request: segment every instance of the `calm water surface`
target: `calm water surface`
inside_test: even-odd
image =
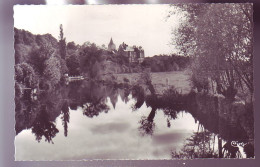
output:
[[[216,110],[211,108],[214,100],[206,100],[202,97],[194,99],[182,105],[180,98],[171,97],[171,102],[167,101],[169,98],[165,94],[165,98],[151,97],[144,99],[144,93],[139,88],[135,91],[130,91],[124,88],[118,88],[90,83],[77,84],[52,92],[42,94],[37,101],[32,101],[25,98],[16,102],[16,134],[15,145],[16,149],[15,160],[77,160],[100,159],[172,159],[172,151],[180,151],[183,147],[185,140],[199,131],[206,130],[211,134],[221,135],[224,144],[232,140],[241,140],[248,139],[249,133],[241,130],[242,122],[233,126],[234,122],[228,122],[221,118],[219,110],[215,118]],[[214,137],[211,147],[217,151],[218,146],[217,138]],[[228,113],[233,121],[239,119]],[[239,146],[242,158],[246,156]],[[192,103],[197,104],[189,108]],[[172,98],[176,99],[172,103]]]
[[[149,108],[144,103],[141,108],[133,112],[131,107],[135,104],[135,100],[130,97],[130,100],[126,103],[118,96],[118,101],[114,109],[109,97],[106,104],[111,108],[107,113],[101,113],[98,117],[90,118],[83,116],[81,106],[76,110],[70,110],[70,121],[68,125],[68,136],[64,138],[62,121],[60,115],[55,121],[57,127],[60,131],[53,140],[54,144],[42,141],[40,145],[35,139],[35,137],[30,130],[25,130],[16,136],[15,144],[16,146],[16,156],[17,160],[29,160],[33,159],[42,160],[55,160],[59,159],[63,160],[72,159],[78,160],[87,159],[171,159],[171,149],[180,149],[185,139],[190,136],[193,132],[197,130],[197,125],[191,114],[183,112],[179,113],[176,120],[172,120],[172,126],[168,128],[166,118],[162,111],[158,110],[154,121],[156,125],[153,137],[147,135],[142,136],[137,128],[140,126],[139,121],[143,115],[147,117],[152,108]]]

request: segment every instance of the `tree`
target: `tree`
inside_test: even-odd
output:
[[[190,56],[193,58],[192,67],[193,72],[202,75],[207,76],[215,82],[217,86],[217,92],[224,95],[225,97],[233,99],[238,89],[243,89],[244,85],[247,87],[252,97],[253,89],[253,66],[252,62],[253,56],[253,40],[252,5],[250,4],[180,4],[178,5],[174,5],[175,11],[181,12],[183,15],[183,21],[177,29],[172,33],[177,37],[173,39],[173,44],[176,45],[180,52],[184,55]],[[174,13],[175,12],[171,12],[170,15]]]
[[[60,26],[60,34],[59,39],[60,37],[59,44],[59,49],[62,60],[63,59],[67,58],[66,57],[66,47],[67,49],[66,44],[66,38],[64,38],[63,29],[62,23]]]
[[[94,73],[92,68],[97,65],[96,62],[101,62],[102,60],[102,50],[97,47],[96,44],[92,43],[93,44],[84,44],[81,49],[79,57],[80,63],[80,68],[82,72],[88,73],[90,77],[93,77],[93,73]]]
[[[15,65],[15,80],[19,83],[20,83],[29,88],[37,87],[38,82],[38,78],[36,74],[35,73],[34,69],[27,63],[23,63]]]
[[[60,62],[58,58],[54,56],[51,57],[44,63],[45,67],[43,74],[44,74],[44,78],[48,80],[52,85],[53,86],[57,85],[59,82],[62,76],[61,72],[60,69],[61,71],[61,66]]]
[[[107,50],[107,48],[105,44],[102,44],[101,49],[106,50]]]
[[[78,49],[77,48],[76,44],[73,42],[68,42],[67,47],[67,49],[74,50]]]
[[[45,61],[51,57],[55,51],[55,49],[49,45],[44,45],[42,46],[38,49],[33,50],[30,55],[30,59],[28,61],[34,68],[37,73],[42,76],[45,69]]]
[[[15,53],[15,64],[26,62],[28,62],[29,56],[31,51],[31,47],[30,46],[19,43],[20,44],[16,44],[14,45]]]
[[[77,54],[73,54],[69,56],[66,60],[67,68],[68,66],[69,75],[79,75],[80,73],[80,64],[79,59]]]

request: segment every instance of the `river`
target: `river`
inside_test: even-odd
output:
[[[162,159],[185,158],[247,158],[252,157],[253,131],[252,115],[244,104],[239,104],[222,99],[202,94],[192,93],[188,95],[182,95],[170,90],[162,95],[153,95],[146,91],[140,86],[136,85],[131,87],[127,86],[104,85],[100,83],[83,81],[61,87],[55,91],[39,93],[37,101],[27,97],[25,92],[24,98],[16,99],[16,130],[15,147],[16,149],[15,160],[79,160],[102,159]]]

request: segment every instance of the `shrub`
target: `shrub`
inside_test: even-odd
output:
[[[125,78],[124,79],[123,78],[124,82],[129,82],[129,79]]]

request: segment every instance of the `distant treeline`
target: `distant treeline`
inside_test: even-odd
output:
[[[66,38],[64,37],[62,25],[60,27],[60,35],[58,40],[54,38],[51,34],[35,35],[27,31],[14,28],[15,65],[15,77],[17,92],[19,94],[26,88],[39,88],[42,90],[52,90],[57,86],[61,84],[64,79],[64,74],[69,74],[70,76],[83,75],[86,77],[98,79],[104,74],[124,73],[135,72],[142,72],[142,69],[150,68],[152,72],[161,72],[183,70],[188,66],[190,60],[189,58],[175,55],[162,55],[151,57],[146,57],[142,63],[130,63],[128,58],[119,52],[113,53],[108,51],[105,45],[98,46],[94,43],[86,42],[82,45],[78,45],[73,42],[66,42]]]
[[[42,35],[34,35],[27,31],[14,28],[14,36],[15,42],[14,41],[15,54],[15,69],[16,93],[21,93],[26,88],[39,88],[45,90],[53,90],[57,86],[61,84],[64,78],[64,74],[75,75],[79,75],[84,74],[90,77],[95,77],[100,70],[99,65],[103,58],[104,54],[104,49],[101,48],[92,43],[87,42],[82,45],[77,45],[73,42],[66,43],[66,38],[63,37],[63,30],[61,25],[60,30],[60,35],[59,40],[55,39],[52,35],[48,34]]]
[[[151,72],[159,72],[174,71],[183,70],[188,67],[188,66],[190,62],[190,58],[188,57],[180,56],[172,54],[173,55],[160,55],[158,56],[156,55],[152,57],[146,57],[142,63],[141,64],[142,66],[148,68],[146,67],[151,68]]]

